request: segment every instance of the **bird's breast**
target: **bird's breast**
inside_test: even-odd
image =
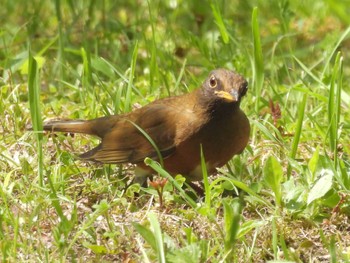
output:
[[[238,110],[221,118],[213,118],[201,125],[193,120],[182,127],[181,133],[178,137],[175,144],[176,148],[174,154],[165,159],[165,167],[171,174],[182,174],[191,180],[197,180],[202,178],[201,157],[201,148],[202,148],[208,172],[211,173],[215,172],[216,168],[224,165],[236,154],[240,153],[246,146],[248,142],[250,130],[249,122],[245,114],[239,108]]]

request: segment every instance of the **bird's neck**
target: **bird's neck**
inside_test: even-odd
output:
[[[206,96],[200,88],[197,92],[196,96],[197,100],[197,104],[199,105],[199,108],[204,110],[212,116],[224,116],[233,112],[239,109],[240,104],[239,102],[233,103],[229,103],[219,100],[216,99],[211,96]]]
[[[210,113],[213,118],[223,119],[227,119],[227,116],[233,114],[239,110],[239,102],[235,103],[216,102],[214,102],[214,104],[208,109]]]

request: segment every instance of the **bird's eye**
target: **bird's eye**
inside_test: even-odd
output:
[[[213,75],[210,79],[209,83],[211,87],[212,88],[216,88],[217,84],[217,81],[215,77]]]

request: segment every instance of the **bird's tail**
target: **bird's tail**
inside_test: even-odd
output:
[[[78,120],[61,120],[57,121],[49,121],[44,123],[43,126],[43,130],[47,131],[56,132],[78,133],[81,133],[95,135],[96,133],[93,128],[90,121]]]

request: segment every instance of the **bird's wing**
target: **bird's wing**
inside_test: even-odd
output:
[[[169,105],[157,104],[150,104],[150,105],[120,117],[115,123],[115,125],[111,125],[108,131],[105,131],[100,145],[88,152],[81,155],[80,158],[93,160],[105,163],[123,163],[127,162],[136,163],[140,162],[147,157],[158,159],[158,155],[154,145],[157,147],[163,158],[170,156],[174,152],[175,148],[176,126],[177,122],[176,120],[181,113]]]

